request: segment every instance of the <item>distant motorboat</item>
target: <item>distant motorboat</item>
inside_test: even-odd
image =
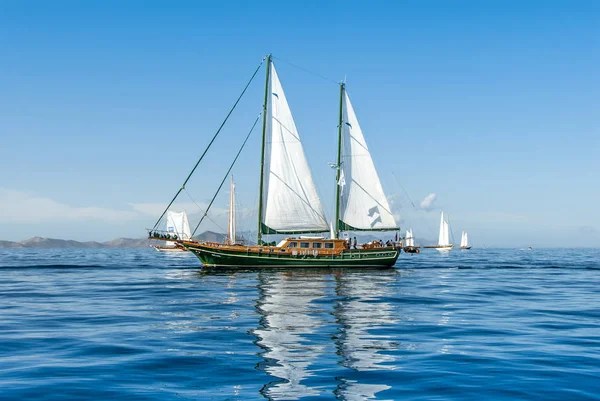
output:
[[[462,231],[461,241],[460,248],[462,250],[466,250],[471,249],[472,246],[468,244],[468,236],[467,232]]]

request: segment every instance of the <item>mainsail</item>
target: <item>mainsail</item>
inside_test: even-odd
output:
[[[440,227],[438,243],[438,246],[446,246],[450,245],[449,238],[449,226],[448,217],[444,215],[443,210],[441,213]]]
[[[185,211],[181,212],[174,212],[168,209],[167,213],[167,217],[166,230],[168,234],[173,234],[177,235],[178,239],[188,240],[191,239],[191,232],[187,215]],[[173,242],[167,242],[167,245],[173,245]]]
[[[342,119],[342,130],[340,164],[340,179],[337,183],[340,187],[340,217],[337,228],[342,231],[365,231],[398,230],[397,226],[385,195],[377,172],[353,108],[347,93],[343,90]]]
[[[267,113],[265,139],[263,175],[263,192],[262,197],[264,206],[261,222],[261,230],[262,234],[325,232],[330,231],[324,215],[323,208],[314,183],[293,118],[282,87],[273,64],[270,62],[270,77],[267,100]]]

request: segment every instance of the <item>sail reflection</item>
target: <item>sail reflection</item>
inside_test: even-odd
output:
[[[341,270],[333,272],[259,272],[259,296],[256,307],[261,316],[259,327],[254,331],[257,345],[263,349],[261,355],[265,361],[258,366],[274,379],[262,388],[261,393],[267,398],[273,400],[293,400],[333,393],[338,400],[366,400],[379,399],[380,393],[391,388],[391,383],[383,382],[387,375],[365,375],[361,373],[367,371],[388,372],[395,369],[395,356],[385,353],[396,349],[397,344],[391,336],[383,333],[386,327],[393,327],[397,322],[391,305],[385,301],[397,273],[393,271],[361,272]],[[326,372],[331,372],[330,380],[324,380]]]
[[[334,313],[341,327],[336,343],[338,351],[342,358],[341,365],[358,372],[349,379],[340,378],[338,387],[335,392],[338,398],[346,400],[365,400],[378,399],[376,393],[392,388],[389,384],[379,383],[366,383],[359,372],[368,371],[383,371],[396,369],[394,356],[382,352],[393,350],[397,347],[397,342],[389,335],[378,333],[387,326],[391,327],[397,323],[391,304],[382,300],[391,293],[390,284],[395,280],[395,272],[379,272],[375,275],[351,274],[338,275],[336,293],[340,298],[335,308]]]
[[[259,289],[260,293],[257,308],[262,317],[259,328],[253,332],[258,338],[256,343],[265,350],[262,355],[266,362],[264,369],[270,375],[281,380],[269,383],[261,391],[266,398],[277,400],[281,399],[292,400],[303,397],[319,395],[322,391],[302,383],[312,375],[310,369],[324,349],[324,345],[311,342],[307,335],[315,332],[326,323],[319,319],[312,302],[324,296],[325,282],[322,276],[315,280],[310,275],[294,273],[273,272],[259,276]]]

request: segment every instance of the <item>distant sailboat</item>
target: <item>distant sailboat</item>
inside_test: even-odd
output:
[[[448,251],[454,247],[454,245],[450,244],[449,237],[449,227],[448,214],[444,215],[443,210],[441,213],[440,228],[438,241],[438,245],[435,247],[439,251]]]
[[[410,230],[406,230],[406,233],[404,251],[407,253],[420,253],[419,249],[415,245],[412,229],[408,229]]]
[[[462,233],[461,240],[460,249],[464,249],[466,250],[471,249],[471,247],[468,243],[468,233],[463,231]]]
[[[175,212],[168,210],[167,215],[166,232],[171,236],[176,237],[173,239],[182,240],[190,240],[192,236],[186,211],[180,212]],[[164,246],[153,246],[158,251],[187,251],[187,249],[176,242],[170,241],[166,241]]]
[[[441,252],[446,252],[452,249],[455,246],[452,244],[450,244],[449,237],[449,225],[448,216],[442,211],[441,215],[439,236],[437,245],[429,246],[424,246],[424,248],[434,248]]]

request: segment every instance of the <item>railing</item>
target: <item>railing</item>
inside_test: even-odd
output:
[[[148,237],[149,239],[153,239],[167,241],[180,241],[184,239],[175,233],[170,232],[162,230],[148,230]]]

